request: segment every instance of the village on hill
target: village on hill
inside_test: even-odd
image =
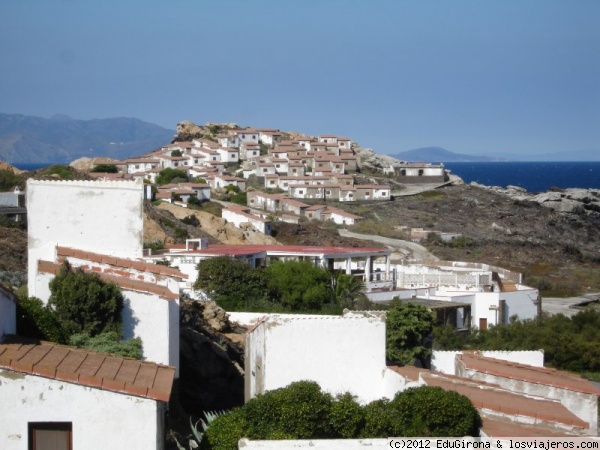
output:
[[[27,215],[28,253],[28,296],[38,298],[45,306],[52,300],[54,280],[64,275],[67,266],[119,287],[124,299],[120,322],[124,339],[142,339],[142,361],[49,342],[17,337],[18,298],[10,289],[0,288],[0,397],[12,407],[0,409],[0,448],[23,448],[24,442],[56,440],[56,448],[165,448],[170,404],[189,388],[181,361],[194,351],[182,346],[181,320],[191,309],[212,303],[209,295],[197,285],[200,263],[226,257],[257,269],[287,261],[299,261],[359,280],[362,294],[374,305],[397,301],[427,308],[438,323],[463,332],[541,317],[542,300],[537,288],[525,285],[520,272],[488,264],[456,261],[395,259],[389,247],[349,247],[329,245],[234,244],[209,242],[206,238],[190,238],[158,248],[144,248],[144,201],[158,201],[187,212],[190,207],[226,194],[244,194],[245,205],[226,202],[221,217],[239,228],[249,227],[269,237],[273,219],[294,223],[306,220],[331,221],[344,227],[362,219],[333,205],[350,202],[391,202],[395,190],[412,185],[442,186],[450,182],[443,165],[380,161],[366,165],[351,138],[323,134],[315,138],[268,129],[213,126],[202,137],[190,136],[138,157],[119,161],[96,159],[89,180],[28,180],[26,192],[6,193]],[[246,403],[296,382],[311,381],[333,397],[348,391],[358,404],[367,405],[385,398],[388,402],[404,391],[425,387],[457,392],[468,399],[481,418],[476,437],[499,440],[509,436],[591,438],[597,435],[599,387],[577,375],[544,367],[544,351],[432,351],[429,367],[419,363],[398,366],[386,360],[386,312],[346,310],[340,315],[228,311],[226,320],[244,329],[244,367],[237,365]],[[361,448],[365,445],[386,449],[390,439],[346,439],[342,443],[294,440],[241,439],[239,448],[291,448],[320,445],[324,448]],[[219,348],[215,358],[227,358],[224,343],[216,340],[209,345]]]

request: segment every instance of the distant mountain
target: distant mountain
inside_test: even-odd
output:
[[[600,161],[600,149],[596,150],[566,151],[563,152],[545,153],[535,153],[531,154],[527,153],[514,154],[510,153],[502,153],[498,155],[506,160],[517,161],[539,162],[570,161]]]
[[[485,156],[473,155],[454,153],[440,147],[425,147],[422,148],[406,151],[391,155],[388,155],[397,159],[409,162],[488,162],[497,161],[503,159]]]
[[[174,131],[132,118],[120,118],[85,120],[76,120],[64,115],[57,115],[49,119],[15,114],[0,114],[0,160],[12,163],[40,163],[69,162],[81,157],[103,156],[117,159],[121,159],[151,151],[173,140]]]

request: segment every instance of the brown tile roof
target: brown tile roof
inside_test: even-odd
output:
[[[88,273],[95,273],[103,280],[109,283],[113,283],[123,289],[146,293],[159,295],[161,297],[168,300],[175,300],[179,298],[179,294],[171,292],[167,287],[143,281],[118,276],[83,268],[84,271]],[[62,265],[48,261],[38,260],[38,272],[46,273],[50,273],[55,275],[59,275]],[[140,262],[140,264],[146,264],[141,262]]]
[[[579,435],[541,424],[535,425],[528,425],[514,422],[508,419],[504,419],[493,417],[482,416],[482,420],[483,424],[481,429],[486,436],[490,438],[503,437],[542,437],[579,436]]]
[[[26,344],[22,342],[0,343],[0,368],[95,388],[168,402],[172,387],[176,367],[160,365],[155,363],[142,361],[65,346],[47,342],[42,342],[34,344]]]
[[[189,277],[176,269],[157,264],[147,263],[143,261],[116,257],[66,247],[56,246],[57,257],[72,257],[123,268],[133,268],[140,271],[147,272],[157,275],[161,275],[179,278],[183,280]]]
[[[600,396],[600,389],[589,381],[577,375],[553,369],[541,367],[536,367],[488,357],[481,356],[481,354],[474,352],[464,352],[455,358],[463,364],[466,369],[491,374],[496,376],[518,380],[560,388],[578,392]]]
[[[452,390],[468,397],[477,409],[488,410],[508,415],[529,417],[544,422],[562,424],[584,429],[589,427],[588,423],[580,419],[559,402],[538,397],[533,397],[511,392],[494,385],[478,382],[470,382],[461,378],[430,373],[424,373],[423,378],[427,385],[440,387],[446,390]]]

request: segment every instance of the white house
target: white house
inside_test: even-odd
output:
[[[248,223],[253,228],[262,233],[269,236],[271,235],[271,221],[250,213],[250,208],[242,207],[235,205],[230,205],[230,206],[223,208],[221,217],[232,223],[239,228]]]
[[[68,260],[72,266],[97,274],[102,278],[119,286],[125,298],[122,314],[124,336],[142,338],[144,357],[149,360],[179,367],[179,285],[187,276],[176,270],[142,261],[142,204],[143,184],[138,182],[74,181],[63,182],[30,180],[28,182],[28,204],[29,216],[28,239],[28,294],[47,302],[50,296],[49,281],[60,271],[62,262]]]
[[[44,342],[36,344],[17,342],[0,344],[0,424],[0,447],[4,450],[39,449],[67,450],[75,448],[90,450],[112,448],[140,448],[161,450],[165,448],[165,415],[172,387],[175,369],[171,367]]]
[[[385,346],[385,315],[376,314],[355,314],[349,317],[308,315],[268,315],[261,320],[247,333],[245,351],[245,395],[246,401],[267,391],[283,387],[295,381],[308,380],[317,382],[322,389],[333,394],[352,392],[363,404],[386,396],[390,398],[405,386],[405,379],[386,367]]]

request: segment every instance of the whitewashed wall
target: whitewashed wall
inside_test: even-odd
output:
[[[1,394],[0,421],[0,447],[4,450],[20,450],[28,448],[28,422],[72,422],[73,448],[90,450],[121,449],[162,449],[163,423],[162,405],[156,401],[36,376],[0,369]]]
[[[38,296],[35,280],[38,260],[54,260],[55,246],[58,245],[121,257],[134,258],[142,256],[143,236],[142,210],[143,206],[143,182],[139,180],[133,182],[125,181],[45,181],[29,179],[27,185],[28,231],[28,287],[30,296]]]
[[[177,300],[164,300],[153,294],[122,290],[123,294],[126,299],[122,314],[123,324],[123,337],[127,339],[141,337],[143,344],[143,355],[146,360],[176,367],[176,379],[179,375],[179,306]]]
[[[317,382],[323,390],[335,394],[349,391],[358,397],[361,402],[367,402],[381,398],[384,394],[385,348],[385,320],[379,317],[345,318],[337,316],[298,316],[292,317],[282,317],[272,316],[263,322],[252,332],[248,334],[246,341],[246,397],[286,386],[295,381],[310,380]]]
[[[493,358],[538,367],[544,367],[544,353],[542,349],[535,351],[481,351],[481,354],[485,357]],[[433,350],[431,360],[431,369],[437,371],[451,375],[456,375],[456,368],[455,359],[456,355],[461,353],[461,351],[445,351]]]
[[[345,439],[301,440],[281,440],[277,441],[255,440],[251,440],[244,438],[238,442],[238,448],[243,449],[266,449],[289,450],[304,448],[314,450],[314,449],[341,450],[365,449],[372,450],[381,450],[393,448],[390,444],[390,439],[371,439],[349,440]]]
[[[16,296],[0,287],[0,341],[2,341],[2,336],[5,334],[16,334]]]

